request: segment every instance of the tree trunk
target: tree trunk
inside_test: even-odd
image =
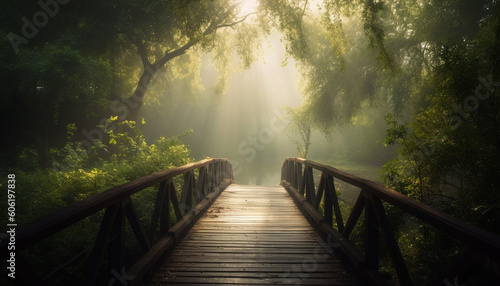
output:
[[[123,102],[128,109],[126,120],[138,122],[138,117],[141,106],[142,107],[145,94],[152,78],[155,73],[156,73],[157,69],[155,69],[151,66],[145,67],[145,69],[133,94],[129,97],[123,100]]]

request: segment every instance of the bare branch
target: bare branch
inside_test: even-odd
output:
[[[242,18],[234,22],[230,23],[223,23],[231,14],[237,6],[233,5],[221,15],[221,17],[212,21],[205,30],[202,34],[202,37],[196,38],[191,38],[187,43],[175,50],[165,53],[165,55],[154,63],[154,69],[157,70],[163,67],[168,61],[185,53],[193,46],[200,42],[203,36],[209,35],[219,29],[227,27],[233,27],[243,22],[250,16],[258,12],[249,13]]]
[[[246,15],[242,18],[239,20],[232,23],[224,24],[219,25],[214,28],[217,29],[226,27],[230,27],[232,28],[237,25],[245,21],[249,16],[258,14],[258,12],[253,12]]]
[[[302,19],[304,17],[308,4],[308,0],[306,0],[304,4],[303,10],[300,18]]]
[[[177,49],[171,52],[166,52],[165,55],[154,63],[154,69],[157,70],[161,68],[169,61],[174,58],[186,53],[187,50],[199,42],[199,39],[191,39],[189,42]]]

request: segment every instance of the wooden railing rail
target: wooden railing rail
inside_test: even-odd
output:
[[[104,209],[104,215],[93,247],[87,260],[84,285],[95,285],[102,262],[107,253],[107,264],[110,282],[105,285],[122,285],[124,281],[128,285],[139,284],[156,262],[171,247],[176,244],[178,239],[208,207],[215,199],[221,191],[234,181],[231,164],[225,159],[208,159],[197,162],[158,172],[110,189],[30,223],[19,227],[16,232],[16,252],[25,249],[48,237],[55,235],[62,230]],[[145,228],[138,218],[131,196],[147,188],[159,185],[149,230]],[[134,264],[125,270],[124,252],[124,231],[127,218],[131,228],[144,254]],[[16,281],[22,285],[46,285],[47,283],[32,270],[27,261],[17,254],[16,259]],[[0,243],[0,249],[1,259],[5,261],[9,254],[7,250],[8,240],[3,233],[4,238]],[[173,178],[183,175],[183,185],[180,200],[177,196]],[[177,223],[170,227],[170,206],[172,206],[175,214]],[[198,170],[197,179],[194,170]]]
[[[320,230],[331,239],[340,244],[340,249],[360,271],[364,278],[372,285],[388,285],[378,272],[379,268],[379,258],[380,238],[383,237],[399,280],[399,285],[413,285],[404,260],[385,211],[383,202],[388,203],[432,226],[436,227],[467,245],[469,250],[448,270],[436,281],[435,285],[447,285],[446,282],[454,283],[462,270],[471,267],[472,262],[481,264],[487,270],[495,275],[500,275],[500,236],[489,232],[459,220],[430,206],[412,199],[380,184],[341,171],[332,167],[300,158],[287,158],[282,166],[281,183],[291,194],[299,206]],[[350,214],[345,223],[340,210],[334,183],[335,178],[362,189]],[[352,232],[363,211],[364,208],[364,253],[358,250],[349,239]],[[313,169],[322,172],[317,189],[314,182]],[[319,204],[323,200],[324,215],[319,212]]]

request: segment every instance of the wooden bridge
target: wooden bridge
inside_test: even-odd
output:
[[[235,185],[231,166],[226,159],[209,159],[153,174],[103,192],[17,229],[15,236],[16,254],[15,259],[16,279],[9,281],[21,285],[81,284],[86,285],[304,285],[413,285],[411,278],[386,213],[387,207],[395,207],[427,224],[438,228],[451,237],[462,242],[464,251],[438,278],[434,285],[464,285],[471,273],[480,271],[490,285],[497,285],[500,280],[500,237],[461,221],[379,184],[343,172],[332,167],[299,158],[287,158],[283,164],[281,186],[269,187]],[[70,280],[53,280],[25,258],[30,251],[47,238],[57,236],[66,229],[93,216],[99,216],[101,222],[93,245],[79,260],[84,269],[81,273],[74,273]],[[335,184],[338,180],[359,188],[359,195],[349,214],[342,210],[337,197]],[[153,192],[154,198],[145,220],[136,207],[136,195],[142,192]],[[397,275],[389,277],[380,273],[381,248],[387,251]],[[3,233],[0,245],[0,254],[4,263],[11,255],[8,250],[9,236]],[[358,228],[362,238],[361,242],[352,240],[352,232]]]

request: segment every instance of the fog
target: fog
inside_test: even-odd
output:
[[[187,98],[179,94],[169,96],[169,104],[160,113],[157,106],[147,106],[142,115],[147,123],[143,130],[147,137],[182,135],[190,128],[194,132],[181,139],[192,149],[192,155],[196,160],[208,157],[220,157],[230,159],[233,165],[236,182],[241,183],[272,185],[278,184],[281,165],[285,157],[295,155],[295,147],[288,139],[285,128],[287,123],[283,118],[282,109],[284,105],[299,106],[303,98],[298,91],[298,79],[293,61],[282,67],[285,52],[278,37],[274,37],[261,60],[253,65],[250,69],[237,72],[230,78],[227,93],[221,96],[215,95],[211,88],[214,84],[217,74],[207,57],[203,60],[201,76],[205,91],[193,98]]]
[[[192,151],[192,156],[196,161],[207,157],[218,158],[228,158],[232,163],[236,182],[241,184],[274,185],[279,184],[281,166],[285,157],[298,156],[297,148],[289,139],[290,134],[286,127],[288,122],[283,113],[283,106],[298,107],[303,101],[299,86],[299,76],[293,60],[288,59],[288,64],[284,66],[285,50],[277,34],[265,45],[264,56],[249,69],[236,72],[230,78],[227,92],[223,95],[216,95],[213,90],[216,81],[217,73],[207,56],[203,58],[200,75],[204,90],[199,95],[185,96],[182,82],[170,85],[164,92],[167,104],[161,107],[153,104],[145,106],[140,116],[144,118],[147,124],[142,127],[145,135],[152,139],[165,136],[181,135],[182,142],[187,144]],[[384,108],[367,108],[363,115],[354,120],[352,126],[336,128],[328,135],[318,132],[313,133],[309,159],[350,169],[355,165],[374,166],[379,169],[382,164],[394,156],[394,152],[382,146],[382,142],[385,135]],[[372,172],[366,175],[377,181],[379,172]],[[238,59],[234,57],[235,65]]]

